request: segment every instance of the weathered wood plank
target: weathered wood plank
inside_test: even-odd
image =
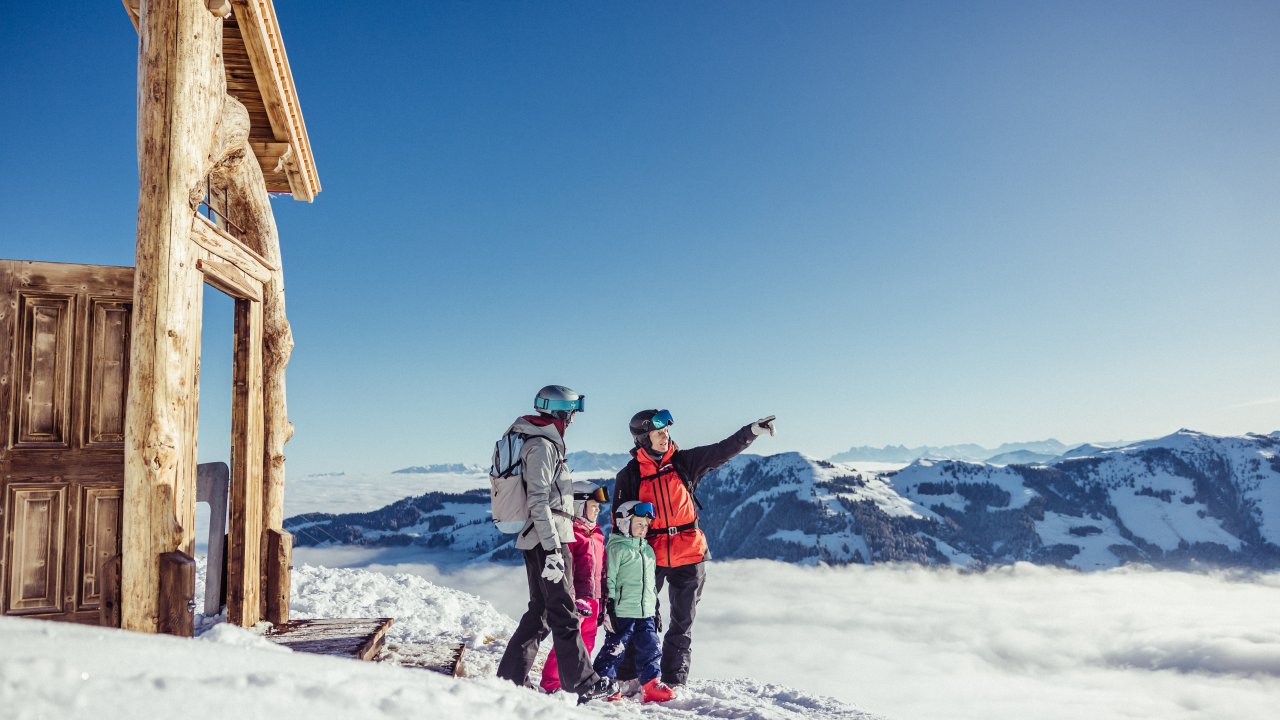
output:
[[[275,140],[291,143],[297,156],[297,163],[286,174],[294,198],[310,202],[321,189],[287,57],[273,6],[267,0],[232,0],[235,17],[263,99]]]
[[[120,596],[120,580],[121,556],[116,554],[103,563],[101,567],[101,600],[99,606],[99,624],[106,627],[120,627],[121,619]]]
[[[263,487],[262,346],[262,303],[237,299],[235,306],[235,348],[233,360],[232,455],[232,484],[230,500],[230,550],[228,556],[228,621],[247,627],[256,624],[261,616],[260,602],[262,559],[264,538],[262,508]]]
[[[165,552],[159,557],[160,578],[158,597],[159,617],[158,632],[191,638],[194,634],[193,600],[195,583],[196,564],[193,558],[183,552]]]
[[[308,619],[291,621],[277,626],[266,636],[268,640],[290,648],[298,652],[371,660],[376,656],[383,646],[386,631],[393,622],[393,618],[376,618],[372,619]]]
[[[206,218],[198,214],[193,218],[192,239],[208,252],[229,264],[234,265],[237,269],[261,283],[270,282],[277,268],[250,247],[217,227]]]
[[[289,622],[291,582],[291,567],[293,536],[289,533],[282,530],[267,528],[267,550],[265,560],[267,570],[266,585],[266,601],[265,618],[275,626]]]

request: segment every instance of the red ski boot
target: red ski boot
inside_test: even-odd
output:
[[[655,702],[665,702],[675,698],[675,693],[673,689],[667,685],[661,682],[660,678],[654,678],[642,686],[644,703]]]

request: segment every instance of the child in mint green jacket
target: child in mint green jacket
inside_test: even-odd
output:
[[[655,577],[656,560],[652,549],[646,539],[649,525],[654,516],[654,506],[649,502],[629,501],[616,508],[614,528],[606,547],[606,579],[608,622],[606,640],[594,664],[595,673],[616,680],[617,667],[628,647],[634,657],[644,702],[663,702],[674,698],[674,692],[659,679],[661,653],[655,620],[657,601]],[[608,699],[613,700],[621,698],[620,693]]]

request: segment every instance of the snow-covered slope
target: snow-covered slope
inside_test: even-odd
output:
[[[285,718],[569,718],[679,718],[699,716],[769,719],[876,720],[871,716],[833,699],[751,679],[696,680],[677,699],[661,707],[629,701],[575,706],[572,695],[549,696],[494,679],[494,668],[515,623],[481,599],[407,575],[386,576],[362,570],[333,570],[304,566],[294,572],[294,617],[394,616],[385,662],[372,663],[295,653],[271,644],[254,632],[217,623],[195,640],[0,616],[0,717],[9,718]],[[413,658],[412,647],[427,645],[440,635],[470,637],[465,678],[457,679],[424,670],[397,666],[397,660]]]

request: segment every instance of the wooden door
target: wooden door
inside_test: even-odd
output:
[[[102,562],[120,552],[124,459],[124,428],[134,272],[133,268],[0,260],[0,529],[0,614],[96,623],[102,591]]]

